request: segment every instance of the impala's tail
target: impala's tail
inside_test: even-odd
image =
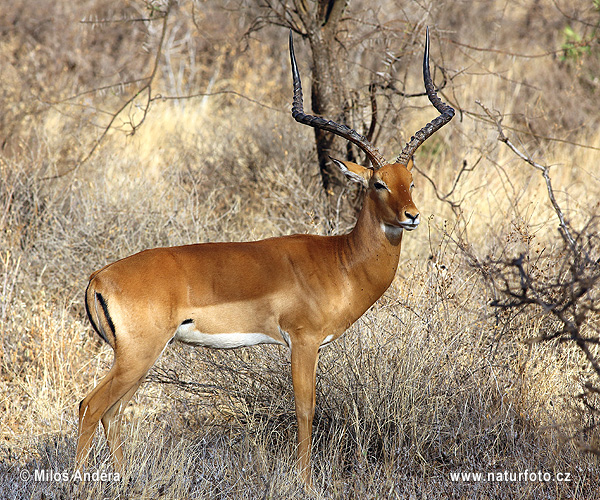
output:
[[[85,307],[87,315],[93,328],[100,337],[114,349],[116,344],[115,327],[109,312],[108,303],[101,293],[97,291],[94,285],[95,273],[90,278],[85,294]],[[110,336],[106,334],[110,331]]]

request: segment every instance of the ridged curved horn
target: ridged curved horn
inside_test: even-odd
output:
[[[312,127],[329,131],[353,143],[363,150],[370,160],[374,168],[378,169],[388,163],[378,150],[363,136],[345,125],[336,123],[321,117],[305,114],[303,108],[303,96],[300,77],[294,52],[292,31],[290,29],[289,40],[289,44],[294,91],[293,95],[292,116],[298,122]]]
[[[455,113],[454,109],[439,98],[436,92],[431,78],[429,64],[429,29],[427,26],[426,35],[426,41],[423,62],[423,73],[424,83],[427,95],[433,106],[442,114],[430,122],[424,127],[415,133],[410,140],[405,146],[395,162],[406,166],[413,155],[420,145],[434,133],[451,120]]]

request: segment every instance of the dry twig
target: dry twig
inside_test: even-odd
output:
[[[559,231],[562,237],[569,245],[572,250],[576,250],[576,244],[567,221],[561,208],[557,203],[552,186],[548,166],[544,166],[536,162],[528,155],[521,152],[508,138],[504,133],[502,126],[502,117],[498,114],[494,114],[483,104],[477,100],[476,102],[484,111],[487,115],[496,125],[498,132],[498,140],[504,143],[520,158],[533,167],[541,171],[545,181],[550,201],[559,219]]]
[[[41,180],[48,180],[62,177],[76,170],[90,159],[103,141],[116,120],[126,108],[132,104],[138,97],[145,93],[147,94],[146,102],[142,108],[142,118],[136,123],[129,122],[132,129],[130,134],[134,134],[137,128],[145,121],[152,99],[152,85],[156,76],[162,52],[163,45],[167,28],[167,23],[172,3],[173,2],[169,1],[162,15],[162,28],[152,70],[149,76],[135,81],[145,81],[144,85],[139,89],[128,99],[113,113],[108,123],[104,128],[102,133],[85,156],[81,159],[71,168],[65,171],[51,176],[45,177]]]

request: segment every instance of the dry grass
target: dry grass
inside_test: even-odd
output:
[[[210,241],[245,240],[298,232],[345,232],[354,222],[346,198],[333,210],[319,187],[312,132],[295,125],[288,116],[289,86],[284,34],[274,30],[256,34],[246,47],[237,43],[241,24],[226,16],[232,41],[226,56],[209,43],[222,12],[212,3],[196,21],[211,27],[196,50],[197,71],[177,82],[177,71],[162,69],[156,92],[207,87],[215,75],[213,90],[235,89],[270,106],[266,107],[229,95],[177,102],[156,101],[143,126],[132,137],[113,131],[90,161],[68,175],[49,180],[44,177],[70,168],[88,151],[96,132],[89,124],[107,119],[97,108],[111,108],[123,97],[109,93],[87,96],[83,112],[70,105],[49,107],[25,95],[39,93],[47,102],[103,82],[111,63],[121,68],[116,81],[139,74],[124,62],[123,46],[132,59],[144,34],[137,28],[94,63],[96,69],[76,66],[94,58],[97,43],[114,35],[111,27],[95,33],[61,20],[59,27],[80,47],[75,68],[55,67],[68,54],[48,42],[53,30],[42,30],[32,39],[33,21],[15,26],[0,43],[0,54],[13,53],[1,98],[13,121],[0,121],[0,136],[8,142],[0,160],[0,330],[2,339],[0,373],[0,487],[7,498],[596,498],[599,469],[596,457],[580,452],[578,445],[598,445],[598,433],[577,434],[593,418],[581,413],[574,395],[591,375],[579,352],[562,344],[526,345],[523,340],[548,327],[546,317],[503,314],[490,308],[490,291],[456,242],[466,240],[477,256],[508,254],[527,248],[543,253],[540,263],[550,269],[560,260],[556,219],[539,175],[498,145],[494,128],[480,120],[475,98],[504,114],[506,126],[571,142],[550,141],[509,130],[538,161],[550,164],[558,198],[575,228],[598,213],[600,186],[595,170],[599,157],[597,85],[589,74],[599,67],[597,49],[583,59],[521,58],[507,53],[542,53],[560,48],[566,21],[548,1],[515,4],[452,2],[453,8],[439,7],[428,21],[442,30],[442,37],[503,52],[477,52],[459,45],[434,43],[432,56],[443,58],[454,79],[444,94],[464,112],[418,154],[418,164],[443,194],[449,191],[464,160],[475,169],[463,174],[451,199],[460,202],[459,218],[425,178],[417,175],[415,199],[425,218],[422,228],[406,237],[397,278],[386,295],[337,342],[323,350],[319,366],[313,452],[315,491],[304,492],[294,476],[295,421],[288,355],[282,348],[267,346],[220,352],[177,346],[165,353],[125,414],[127,472],[121,482],[22,481],[22,470],[70,471],[74,463],[78,404],[112,363],[112,352],[92,335],[83,313],[82,296],[88,274],[106,263],[148,247]],[[394,99],[393,107],[404,110],[401,123],[382,129],[380,147],[390,158],[407,135],[432,114],[422,101]],[[451,472],[526,472],[570,473],[571,482],[489,482],[451,481]],[[25,58],[13,49],[25,40],[54,50],[58,58]],[[99,432],[90,470],[112,471],[104,440]],[[194,26],[183,3],[176,18],[182,34]],[[402,14],[413,24],[426,14],[414,3]],[[90,8],[99,16],[110,14],[110,6],[98,1]],[[418,75],[410,74],[407,89],[419,88]],[[36,72],[53,84],[34,86]],[[144,12],[132,3],[123,13]],[[173,47],[172,68],[180,57]],[[393,7],[383,3],[381,17]],[[189,384],[171,384],[175,376]]]

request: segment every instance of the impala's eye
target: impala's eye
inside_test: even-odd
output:
[[[387,187],[384,183],[379,181],[375,181],[374,184],[375,189],[380,190],[385,190],[389,189]]]
[[[414,183],[411,183],[410,188],[411,192],[414,187]]]

